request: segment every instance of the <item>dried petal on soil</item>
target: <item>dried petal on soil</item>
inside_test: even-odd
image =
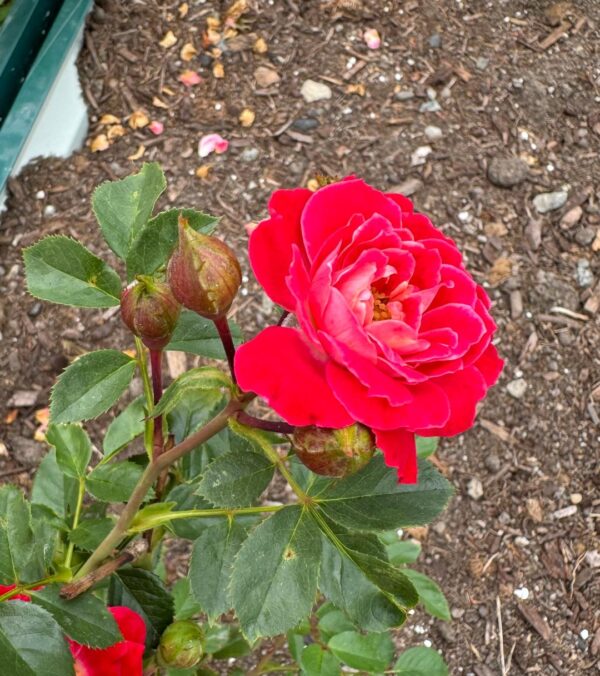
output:
[[[242,127],[251,127],[255,120],[255,112],[249,108],[245,108],[239,115],[239,121]]]
[[[187,62],[191,60],[196,56],[198,52],[192,43],[185,43],[180,52],[180,57],[182,60]]]
[[[178,80],[187,87],[191,87],[199,84],[202,82],[202,78],[200,76],[197,72],[192,70],[186,69],[178,76]]]
[[[100,122],[100,124],[105,125],[121,124],[120,123],[120,118],[117,117],[111,114],[105,114],[101,117]]]
[[[263,37],[258,37],[253,46],[253,51],[258,54],[265,54],[268,50],[268,46]]]
[[[91,142],[90,147],[92,152],[100,152],[106,150],[109,146],[109,142],[105,134],[98,134]]]
[[[163,38],[159,43],[161,47],[167,49],[171,47],[177,43],[177,38],[172,31],[168,31]]]
[[[134,161],[140,159],[145,153],[146,149],[144,145],[140,144],[137,150],[131,155],[126,158],[129,160]]]
[[[229,146],[229,142],[218,134],[214,133],[214,134],[205,135],[200,140],[198,149],[198,153],[201,158],[206,157],[213,152],[217,154],[221,154],[225,152]]]
[[[128,122],[129,126],[133,129],[138,129],[143,128],[148,125],[150,121],[148,117],[144,111],[140,110],[135,110],[129,117]]]

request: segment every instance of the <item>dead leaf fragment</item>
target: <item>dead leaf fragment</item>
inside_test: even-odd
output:
[[[152,105],[158,108],[167,109],[169,108],[169,106],[157,96],[154,96],[152,100]]]
[[[492,222],[488,223],[484,226],[484,232],[487,237],[502,237],[504,236],[509,232],[505,225],[501,222]]]
[[[535,498],[531,498],[526,500],[526,506],[527,512],[531,519],[537,523],[541,523],[543,520],[543,511],[540,502]]]
[[[253,51],[258,54],[265,54],[268,50],[268,46],[266,41],[262,37],[258,37],[253,46]]]
[[[220,79],[224,78],[225,74],[224,67],[222,63],[223,62],[218,61],[214,63],[212,70],[213,76],[218,79]]]
[[[7,413],[4,420],[5,424],[10,425],[15,421],[18,415],[18,411],[17,409],[13,409]]]
[[[494,263],[487,276],[490,284],[494,286],[498,285],[509,278],[512,273],[512,263],[510,259],[502,257],[499,257]]]
[[[235,0],[225,12],[225,22],[231,25],[238,21],[241,16],[248,11],[248,4],[247,0]]]
[[[136,110],[129,116],[128,125],[133,129],[139,129],[144,127],[148,125],[150,121],[148,117],[144,111],[140,110]]]
[[[249,108],[245,108],[239,115],[239,121],[242,127],[251,127],[255,120],[255,112]]]
[[[279,82],[280,78],[279,74],[274,69],[263,66],[260,66],[255,69],[254,74],[255,79],[258,86],[262,88],[266,88],[270,86]]]
[[[192,43],[187,43],[180,49],[180,57],[182,60],[187,62],[191,60],[198,52]]]
[[[146,147],[142,144],[141,143],[136,151],[136,152],[126,158],[129,160],[134,161],[140,159],[145,153]]]
[[[196,177],[200,178],[201,179],[206,179],[212,169],[212,165],[208,164],[205,164],[198,167],[195,172]]]
[[[178,11],[180,18],[185,18],[187,15],[189,10],[189,6],[187,2],[184,2],[179,6]]]
[[[90,147],[92,152],[100,152],[106,150],[109,146],[109,142],[105,134],[98,134],[91,142]]]
[[[120,124],[116,124],[108,128],[107,135],[109,142],[117,138],[124,136],[126,132],[125,128]]]
[[[102,116],[100,120],[100,124],[105,125],[106,125],[120,124],[120,119],[115,116],[111,114],[106,114]]]
[[[159,43],[161,47],[167,49],[171,47],[177,43],[177,38],[172,31],[168,31],[163,38]]]
[[[366,86],[362,83],[355,84],[351,84],[347,85],[346,89],[346,93],[351,94],[355,94],[359,96],[364,97],[366,93]]]
[[[217,17],[213,16],[207,18],[206,21],[207,30],[213,30],[215,31],[219,29],[221,24],[220,19]]]

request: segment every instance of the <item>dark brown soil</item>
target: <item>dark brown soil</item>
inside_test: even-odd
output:
[[[450,508],[428,532],[412,533],[424,541],[422,567],[447,591],[455,621],[449,625],[417,615],[400,634],[401,645],[430,642],[444,653],[453,673],[487,676],[504,674],[596,674],[600,664],[600,311],[600,4],[595,0],[553,3],[549,1],[285,0],[255,1],[241,20],[239,35],[223,45],[224,78],[212,76],[213,59],[201,48],[207,18],[223,10],[226,2],[191,2],[186,18],[179,18],[178,3],[103,1],[91,16],[78,66],[90,113],[90,140],[100,133],[99,118],[108,112],[123,120],[137,108],[165,124],[164,134],[154,137],[147,129],[133,130],[96,155],[86,148],[69,159],[46,159],[32,164],[10,184],[10,197],[1,227],[0,383],[4,424],[0,469],[25,486],[45,447],[34,440],[35,412],[47,405],[49,387],[68,361],[79,353],[125,340],[117,313],[78,310],[41,304],[26,295],[20,249],[47,233],[71,233],[95,251],[105,253],[88,204],[97,183],[129,174],[145,160],[159,160],[167,172],[169,188],[160,205],[195,206],[222,216],[222,232],[243,258],[246,278],[235,316],[250,332],[274,320],[274,312],[247,269],[245,223],[263,217],[271,190],[303,184],[316,173],[357,174],[384,189],[412,180],[414,205],[458,241],[476,278],[490,289],[499,328],[498,346],[507,363],[503,377],[482,408],[478,424],[466,435],[444,442],[439,461],[458,490]],[[199,137],[217,131],[232,142],[227,153],[201,160],[196,156]],[[305,104],[299,90],[307,77],[331,86],[332,99]],[[563,190],[569,194],[565,206],[539,215],[532,200],[537,194]],[[279,74],[280,82],[262,89],[253,77],[257,66],[268,66]],[[384,43],[378,51],[367,51],[361,33],[370,26],[379,29]],[[188,90],[176,78],[186,67],[199,71],[204,82]],[[21,407],[9,400],[19,390],[37,390],[36,402]],[[187,64],[179,61],[179,49],[191,41],[201,53]],[[253,127],[243,128],[237,120],[244,107],[257,113]],[[411,166],[411,157],[420,146],[431,147],[422,165]],[[179,39],[169,50],[158,45],[168,29]],[[510,163],[498,177],[498,159],[522,158],[526,166]],[[251,49],[258,36],[267,41],[268,53],[259,56]],[[212,164],[208,179],[195,177],[197,167]],[[142,145],[146,148],[143,160],[127,160]],[[154,96],[168,104],[168,110],[152,104]],[[364,97],[347,87],[361,84]]]

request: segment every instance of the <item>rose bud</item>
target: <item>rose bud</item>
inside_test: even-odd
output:
[[[184,669],[194,667],[201,659],[203,655],[203,633],[199,626],[191,620],[173,622],[164,632],[161,637],[158,652],[159,662],[164,666]]]
[[[357,423],[341,429],[320,428],[315,426],[297,427],[293,433],[292,444],[297,456],[305,466],[316,474],[335,477],[343,477],[351,475],[363,468],[373,456],[375,448],[375,441],[373,433],[366,427]]]
[[[233,251],[225,244],[216,238],[197,232],[189,226],[186,219],[179,217],[179,243],[169,262],[168,269],[168,280],[174,295],[181,304],[206,318],[214,320],[224,316],[230,308],[241,283],[241,269]]]
[[[180,305],[175,298],[170,288],[166,283],[144,276],[140,276],[125,289],[121,296],[121,315],[125,324],[135,335],[140,337],[145,345],[152,350],[160,350],[168,344],[175,328],[180,311]]]

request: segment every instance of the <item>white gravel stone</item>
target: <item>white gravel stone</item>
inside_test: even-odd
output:
[[[322,100],[331,99],[332,95],[331,87],[323,83],[308,79],[303,84],[301,88],[301,94],[305,101],[309,103]]]

